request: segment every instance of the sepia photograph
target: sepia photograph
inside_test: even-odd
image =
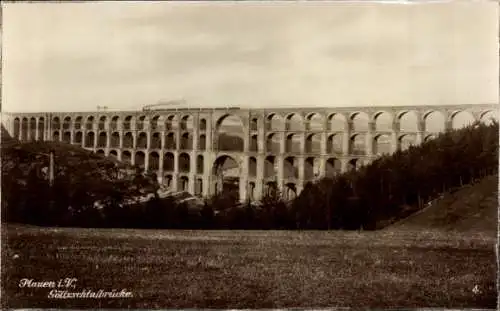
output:
[[[1,265],[0,308],[5,309],[292,309],[367,309],[422,308],[496,310],[498,303],[497,285],[499,97],[499,6],[495,1],[400,2],[340,1],[126,1],[64,2],[3,2],[1,45]]]

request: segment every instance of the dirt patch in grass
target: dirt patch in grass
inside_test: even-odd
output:
[[[279,231],[194,231],[99,229],[62,229],[12,226],[3,226],[2,285],[3,307],[20,308],[78,307],[147,308],[235,308],[322,307],[346,306],[355,307],[421,307],[492,308],[496,307],[496,289],[495,238],[481,233],[464,235],[447,232],[301,232]],[[95,290],[128,289],[134,297],[118,299],[48,299],[46,288],[18,288],[19,279],[26,278],[42,281],[56,280],[67,277],[78,278],[76,290],[90,289]]]

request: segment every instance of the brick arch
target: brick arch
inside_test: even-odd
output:
[[[269,155],[265,157],[264,162],[264,178],[276,177],[277,175],[277,171],[276,167],[277,161],[276,156],[272,155]]]
[[[84,122],[84,120],[83,116],[75,116],[73,124],[73,126],[76,130],[83,129],[81,128],[85,126],[86,118]]]
[[[326,119],[324,115],[318,112],[312,112],[308,114],[307,114],[305,119],[306,123],[306,130],[320,131],[324,129],[325,121]]]
[[[415,109],[409,109],[407,110],[399,111],[396,115],[396,120],[398,124],[399,128],[395,129],[405,132],[415,132],[419,130],[419,123],[422,122],[423,124],[423,118],[419,116],[419,112]]]
[[[484,110],[480,112],[479,117],[480,119],[485,118],[483,117],[487,114],[494,113],[496,112],[498,115],[498,110],[488,109],[486,110]]]
[[[422,119],[424,120],[430,116],[431,114],[436,113],[440,114],[443,118],[445,118],[447,114],[441,110],[437,109],[426,109],[422,114]]]
[[[180,137],[180,144],[179,148],[183,150],[192,150],[193,148],[193,134],[187,131],[185,133],[184,131]]]
[[[231,117],[234,117],[238,119],[239,125],[243,128],[245,123],[243,119],[240,115],[236,114],[229,113],[225,113],[217,118],[215,130],[217,131],[215,132],[219,132],[221,126],[224,121]]]
[[[191,114],[183,114],[179,119],[179,125],[180,129],[184,131],[186,130],[190,131],[193,130],[194,124],[195,123],[194,116]]]
[[[156,114],[149,118],[150,128],[151,130],[155,130],[158,129],[163,122],[163,116],[159,114]]]
[[[140,168],[143,169],[145,168],[146,158],[146,154],[142,151],[138,151],[140,150],[136,151],[135,152],[135,165]]]
[[[61,141],[68,144],[71,143],[71,132],[69,131],[63,131],[62,133],[62,137]]]
[[[214,164],[218,159],[227,158],[232,158],[237,164],[241,166],[242,162],[243,162],[240,156],[233,154],[235,153],[230,152],[220,151],[221,152],[217,152],[217,154],[213,162]]]
[[[207,122],[206,118],[203,117],[199,119],[199,127],[200,131],[206,131],[207,127]]]
[[[97,147],[106,147],[107,143],[107,133],[105,131],[101,131],[103,132],[100,132],[97,138],[98,139],[97,143]]]
[[[357,170],[362,164],[361,159],[357,158],[352,158],[348,160],[347,167],[347,171]]]
[[[400,122],[400,119],[405,115],[409,113],[414,113],[417,117],[418,115],[418,111],[415,109],[406,109],[404,110],[399,111],[395,114],[397,122]]]
[[[178,141],[177,143],[176,133],[174,132],[169,132],[165,133],[165,144],[164,148],[167,149],[176,149]]]
[[[239,189],[240,184],[238,176],[240,176],[242,171],[242,164],[241,159],[236,159],[234,156],[223,153],[218,155],[212,163],[211,170],[212,176],[215,176],[213,186],[216,192],[220,192],[224,187],[226,180],[230,179],[234,180],[237,184]],[[236,168],[232,176],[224,173],[224,169],[225,165],[227,170],[228,169]],[[237,194],[238,200],[240,195],[238,188]],[[227,168],[228,161],[233,164],[228,164],[231,167]]]
[[[197,155],[196,160],[196,173],[199,174],[203,174],[204,172],[204,156],[202,155]]]
[[[217,146],[218,150],[225,151],[230,151],[243,152],[244,148],[244,139],[245,141],[244,132],[244,123],[240,115],[227,113],[217,118],[216,126],[215,130],[214,145]],[[235,124],[230,124],[229,118],[234,120]]]
[[[350,136],[349,147],[349,154],[361,155],[365,155],[367,146],[366,145],[366,135],[361,133],[357,133]]]
[[[255,198],[256,187],[255,182],[249,182],[248,185],[248,197],[250,201],[253,201]]]
[[[474,116],[473,112],[472,112],[468,110],[454,110],[448,114],[448,117],[447,122],[451,123],[451,127],[454,129],[458,129],[465,126],[472,125],[476,120],[475,116]]]
[[[465,109],[453,109],[447,113],[447,121],[451,121],[457,114],[464,112],[468,113],[472,115],[472,112],[469,111]]]
[[[110,139],[110,147],[114,148],[118,148],[120,145],[120,133],[118,132],[112,132]]]
[[[75,132],[75,134],[74,143],[77,144],[82,145],[82,144],[84,141],[83,132],[79,130]]]
[[[164,185],[166,185],[167,189],[171,189],[173,185],[173,179],[172,174],[164,174]]]
[[[257,134],[253,134],[250,136],[249,147],[249,151],[254,152],[258,152],[258,147],[259,149],[258,142],[258,136]]]
[[[353,121],[357,116],[362,115],[366,116],[368,120],[370,120],[370,116],[369,113],[366,112],[361,110],[357,110],[348,113],[348,120]]]
[[[94,131],[90,131],[86,133],[84,140],[85,140],[84,145],[87,148],[93,148],[95,143],[96,138],[97,139]]]
[[[133,145],[134,137],[132,132],[125,132],[122,138],[123,144],[123,148],[133,148]]]
[[[321,140],[322,142],[321,134],[317,133],[311,133],[306,136],[305,147],[305,152],[308,153],[320,153],[321,151]]]
[[[205,134],[201,134],[199,137],[198,144],[198,149],[201,151],[205,151],[207,147],[206,135]]]
[[[290,153],[301,153],[301,136],[297,133],[290,133],[286,135],[285,140],[285,152]]]
[[[385,110],[378,110],[375,112],[371,114],[370,120],[373,122],[375,122],[377,118],[381,116],[382,114],[386,114],[390,116],[392,120],[394,119],[396,114],[392,111],[384,109]]]
[[[256,116],[250,116],[249,121],[249,127],[250,131],[258,131],[259,122],[259,118]]]
[[[127,115],[123,117],[122,125],[122,129],[127,130],[131,130],[133,126],[134,123],[135,125],[135,119],[133,115]]]
[[[320,158],[318,157],[306,157],[304,163],[304,180],[312,181],[313,180],[320,176]]]
[[[163,161],[164,171],[171,172],[173,172],[175,169],[175,157],[174,153],[170,152],[165,152]]]
[[[299,167],[298,158],[294,156],[288,156],[284,159],[283,164],[283,178],[288,179],[292,178],[297,179],[299,176]]]
[[[58,130],[54,130],[52,134],[53,134],[53,141],[59,142],[61,139],[60,131]],[[23,132],[23,140],[26,140],[26,138]]]
[[[155,151],[151,151],[148,156],[149,156],[148,170],[155,171],[159,170],[160,164],[160,157],[159,153]]]
[[[166,115],[164,119],[165,127],[166,130],[172,130],[176,129],[178,125],[176,122],[178,122],[178,115],[176,114],[171,114],[173,113]]]
[[[393,130],[394,116],[395,115],[391,112],[386,110],[381,110],[383,111],[378,111],[373,114],[372,113],[371,121],[374,125],[374,130],[379,131],[389,131]]]
[[[109,122],[109,126],[111,130],[117,130],[119,126],[120,118],[120,116],[116,115],[115,115],[111,117]]]
[[[257,176],[257,161],[256,157],[250,156],[248,162],[248,176],[253,178]]]
[[[148,140],[148,132],[144,131],[142,131],[137,133],[137,143],[136,147],[139,148],[147,148]]]
[[[132,160],[132,155],[130,151],[128,150],[124,150],[123,152],[122,150],[121,158],[122,162],[129,164],[131,164]]]
[[[108,122],[108,117],[106,115],[103,115],[99,116],[98,124],[98,128],[99,130],[103,130],[105,129]]]
[[[264,194],[273,196],[277,194],[278,194],[279,189],[278,188],[277,182],[273,180],[269,180],[265,182],[264,189]]]
[[[280,131],[285,129],[285,120],[281,114],[276,112],[271,112],[266,115],[265,120],[266,126],[266,130],[271,131]]]
[[[332,134],[328,136],[326,149],[327,153],[332,154],[342,154],[343,152],[343,142],[344,138],[342,134],[338,133],[336,134]]]
[[[96,121],[96,117],[93,115],[87,115],[85,119],[85,129],[88,130],[93,130],[94,125]]]
[[[162,133],[160,132],[151,132],[150,143],[150,148],[153,149],[161,149],[162,147]]]
[[[423,141],[426,142],[430,141],[431,140],[436,138],[436,135],[434,134],[428,134],[430,135],[426,135]]]
[[[139,130],[146,130],[146,126],[149,122],[149,120],[148,116],[143,114],[144,115],[141,115],[137,116],[136,121],[136,129]]]
[[[422,117],[423,123],[425,126],[425,131],[428,132],[441,132],[445,130],[446,126],[447,118],[446,114],[439,110],[428,110],[423,113]]]
[[[189,176],[185,175],[180,175],[178,181],[178,190],[182,192],[187,192],[189,187],[189,180],[190,182]]]
[[[369,130],[370,117],[368,113],[361,111],[356,111],[349,114],[349,120],[352,125],[352,130],[355,131],[365,131]]]
[[[15,117],[13,121],[13,134],[16,139],[21,135],[21,129],[22,131],[21,124],[21,119],[19,117]]]
[[[481,113],[479,115],[479,121],[486,124],[490,124],[492,120],[490,119],[493,119],[497,121],[497,122],[499,121],[498,114],[498,110],[493,110],[492,108],[491,110],[487,110],[481,111]],[[486,116],[490,115],[489,116],[489,117]]]
[[[328,158],[326,162],[325,172],[325,176],[328,177],[333,177],[340,174],[342,171],[342,164],[340,159],[333,157],[332,158]]]
[[[29,139],[32,140],[36,140],[36,134],[37,120],[33,115],[29,120]]]
[[[301,113],[291,112],[293,113],[288,113],[285,117],[285,130],[289,131],[300,131],[304,130],[305,126],[304,118]],[[293,123],[296,122],[297,124]]]
[[[344,113],[337,112],[333,112],[328,115],[327,120],[327,129],[330,131],[344,131],[347,129],[348,119]]]
[[[388,134],[379,134],[374,136],[373,141],[373,154],[378,155],[388,154],[392,153],[393,149],[392,144],[392,139],[390,135]]]
[[[289,182],[284,185],[284,192],[283,194],[284,200],[292,200],[296,198],[298,194],[297,186],[296,184],[292,182]]]
[[[406,150],[410,148],[410,146],[412,146],[416,145],[417,141],[417,138],[415,134],[412,134],[411,133],[407,134],[399,135],[398,140],[398,145],[399,145],[398,149],[402,150]]]
[[[266,135],[266,143],[265,141],[266,151],[269,153],[279,154],[280,152],[281,147],[280,134],[276,133],[273,132]]]
[[[191,165],[190,160],[191,162],[191,157],[188,152],[183,152],[179,154],[178,159],[178,171],[181,173],[188,173],[192,170]]]
[[[63,117],[62,126],[62,127],[64,130],[68,130],[71,129],[72,125],[72,120],[71,116],[67,115]]]
[[[54,116],[51,121],[51,129],[54,130],[59,130],[63,127],[62,126],[61,120],[59,116]],[[23,118],[23,123],[25,119],[28,120],[26,119],[28,118]]]

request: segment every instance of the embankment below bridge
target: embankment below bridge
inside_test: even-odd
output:
[[[486,234],[491,234],[496,236],[498,223],[498,175],[492,175],[486,177],[474,184],[470,184],[451,192],[445,194],[431,202],[427,207],[416,213],[388,227],[384,230],[438,230],[462,232],[482,232]]]

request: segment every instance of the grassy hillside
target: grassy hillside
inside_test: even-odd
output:
[[[448,193],[437,199],[424,209],[389,227],[386,229],[402,229],[406,230],[425,229],[434,229],[450,231],[469,232],[473,231],[477,232],[496,233],[497,229],[498,199],[498,175],[493,175],[485,178],[475,184],[467,185],[452,193]]]

